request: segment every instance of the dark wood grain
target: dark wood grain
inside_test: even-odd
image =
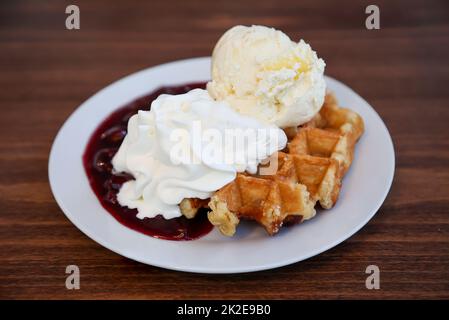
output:
[[[67,31],[64,26],[66,1],[1,1],[0,10],[0,298],[101,298],[142,298],[165,299],[190,298],[306,298],[449,298],[449,63],[449,6],[447,1],[374,1],[381,8],[381,30],[369,31],[364,27],[366,1],[290,1],[268,0],[238,1],[164,1],[76,1],[81,10],[81,31]],[[102,247],[84,235],[66,219],[52,197],[47,176],[48,153],[57,130],[81,102],[106,85],[128,74],[150,66],[177,59],[209,55],[215,42],[224,31],[235,24],[265,24],[284,30],[294,39],[305,38],[327,62],[327,73],[352,87],[372,104],[388,126],[394,142],[397,162],[394,182],[388,198],[376,216],[358,233],[342,244],[307,261],[270,271],[238,275],[199,275],[163,270],[126,259]],[[81,290],[71,291],[65,289],[65,266],[76,263],[81,269]],[[365,289],[365,267],[374,263],[381,268],[381,290]]]

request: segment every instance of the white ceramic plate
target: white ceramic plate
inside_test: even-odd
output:
[[[151,265],[175,270],[204,273],[233,273],[257,271],[283,266],[309,258],[335,246],[355,233],[371,219],[383,202],[390,188],[394,172],[394,150],[390,135],[382,120],[369,104],[347,86],[331,78],[326,78],[328,89],[335,93],[341,105],[349,107],[359,113],[365,121],[366,131],[357,145],[355,159],[345,178],[338,203],[330,210],[320,212],[314,219],[293,227],[285,228],[274,237],[269,237],[261,227],[253,223],[241,223],[235,236],[231,238],[224,237],[216,229],[202,238],[191,241],[174,241],[155,239],[132,230],[117,222],[101,205],[91,189],[82,165],[82,154],[89,138],[99,123],[114,110],[162,85],[173,85],[210,80],[210,58],[206,57],[172,62],[141,71],[119,80],[100,91],[85,102],[72,114],[59,131],[52,148],[49,163],[49,177],[52,190],[56,200],[67,217],[85,234],[108,249],[131,259]]]

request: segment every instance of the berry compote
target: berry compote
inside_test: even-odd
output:
[[[138,210],[120,206],[117,200],[117,194],[123,183],[134,178],[127,173],[113,173],[111,161],[121,144],[127,132],[127,125],[129,118],[139,110],[149,110],[152,101],[162,94],[182,94],[196,88],[205,88],[205,83],[193,83],[187,85],[172,87],[163,87],[149,94],[139,98],[122,107],[107,117],[97,128],[92,135],[88,143],[83,156],[83,164],[91,186],[103,207],[118,221],[129,228],[153,237],[172,240],[192,240],[207,234],[213,227],[208,220],[205,209],[200,209],[195,218],[189,219],[182,217],[166,220],[160,215],[153,218],[140,219],[136,217]]]

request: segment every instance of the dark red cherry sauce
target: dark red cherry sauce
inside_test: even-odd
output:
[[[140,219],[136,217],[138,210],[120,206],[117,201],[117,193],[124,182],[134,178],[126,173],[113,173],[111,161],[122,142],[127,132],[127,125],[129,118],[140,110],[149,110],[152,101],[162,94],[180,94],[185,93],[195,88],[205,88],[205,83],[193,83],[187,85],[172,87],[163,87],[145,96],[139,98],[122,107],[107,117],[98,127],[91,136],[83,156],[83,164],[91,186],[103,207],[121,223],[129,228],[153,237],[171,240],[191,240],[202,236],[210,232],[213,227],[208,220],[205,209],[201,210],[193,220],[182,217],[166,220],[160,214],[154,218]]]

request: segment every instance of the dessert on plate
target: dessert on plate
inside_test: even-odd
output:
[[[315,217],[317,204],[326,209],[332,208],[338,199],[343,177],[352,163],[355,145],[364,130],[363,120],[356,112],[339,106],[332,93],[326,93],[324,74],[325,64],[305,41],[294,42],[281,31],[262,26],[236,26],[227,31],[219,40],[213,51],[211,70],[212,79],[208,82],[177,87],[165,87],[122,108],[105,120],[93,135],[84,155],[84,163],[91,185],[103,206],[125,225],[155,237],[177,240],[190,240],[205,234],[215,225],[225,236],[233,236],[241,219],[255,220],[271,235],[277,234],[283,225],[292,225]]]

